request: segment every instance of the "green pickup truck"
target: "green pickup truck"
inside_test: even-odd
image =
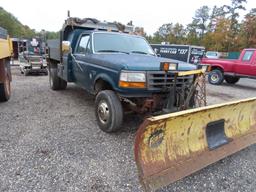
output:
[[[183,109],[194,107],[194,102],[196,91],[193,86],[197,76],[198,68],[205,67],[165,58],[158,57],[144,37],[133,35],[133,26],[123,25],[119,23],[101,22],[95,19],[85,18],[87,19],[68,18],[65,22],[60,34],[60,39],[48,41],[48,57],[47,61],[49,67],[50,87],[54,90],[66,89],[67,82],[73,82],[96,97],[95,104],[95,113],[98,124],[101,129],[106,132],[112,132],[120,129],[123,121],[125,111],[132,111],[143,114],[156,114],[172,112]],[[179,72],[186,72],[191,71],[184,75],[179,75]]]

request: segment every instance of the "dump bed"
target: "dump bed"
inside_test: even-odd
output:
[[[133,33],[133,28],[135,28],[131,25],[124,25],[120,23],[116,22],[109,22],[103,21],[103,22],[93,18],[86,18],[82,19],[78,18],[74,18],[70,17],[65,22],[60,33],[60,39],[49,40],[47,41],[48,49],[48,54],[49,58],[58,61],[60,61],[62,56],[61,53],[62,46],[60,42],[64,41],[68,41],[68,37],[73,30],[77,29],[87,30],[94,31],[107,31],[116,32]]]
[[[0,59],[7,58],[5,57],[10,57],[12,52],[12,44],[9,38],[8,37],[7,31],[4,29],[0,27]]]

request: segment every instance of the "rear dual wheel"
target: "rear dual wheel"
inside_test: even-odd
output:
[[[227,83],[229,84],[233,84],[237,83],[240,79],[239,77],[229,76],[225,76],[224,78]]]
[[[66,89],[67,85],[67,81],[66,81],[62,79],[58,76],[57,68],[57,64],[54,64],[50,63],[49,70],[49,78],[50,88],[53,90],[62,90]]]
[[[27,76],[29,75],[29,69],[24,69],[24,75]]]

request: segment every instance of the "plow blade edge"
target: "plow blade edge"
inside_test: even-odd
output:
[[[135,158],[138,170],[140,180],[146,191],[152,191],[176,181],[217,161],[242,149],[252,144],[256,143],[256,98],[255,98],[194,109],[153,117],[146,119],[137,132],[135,142]]]

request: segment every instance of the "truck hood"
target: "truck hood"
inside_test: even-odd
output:
[[[127,70],[142,71],[157,70],[157,72],[160,68],[160,62],[174,62],[179,64],[178,69],[178,70],[183,71],[194,70],[197,68],[196,65],[191,64],[183,62],[176,60],[165,58],[155,56],[138,54],[127,54],[120,53],[116,54],[95,54],[93,57],[94,63],[109,67],[115,69],[122,69]]]
[[[238,60],[226,59],[217,59],[203,58],[201,61],[202,64],[208,64],[212,65],[217,64],[232,64],[232,65],[237,62],[238,62]]]

